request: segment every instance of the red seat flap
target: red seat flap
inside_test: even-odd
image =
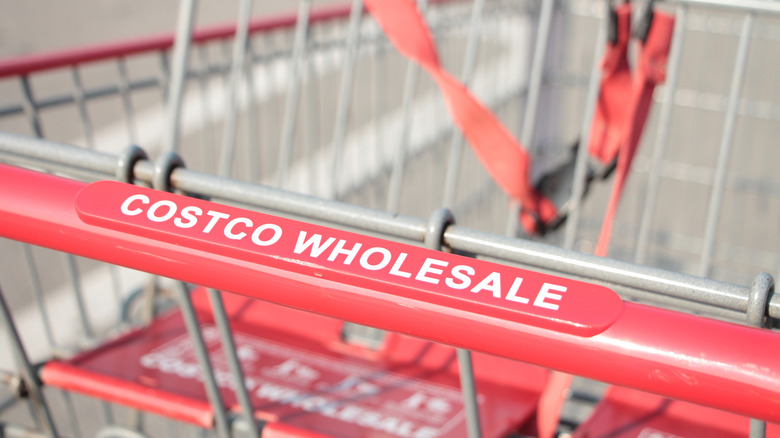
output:
[[[229,294],[223,295],[256,417],[269,421],[268,432],[279,436],[398,437],[466,437],[465,416],[454,348],[395,334],[389,336],[378,352],[341,342],[342,321]],[[193,346],[179,313],[174,312],[159,318],[148,326],[70,360],[47,363],[42,373],[45,383],[208,427],[212,420]],[[484,436],[502,436],[531,418],[547,374],[546,370],[516,362],[475,354],[474,361]],[[233,384],[204,290],[193,292],[193,300],[224,402],[232,409],[238,410]]]
[[[574,435],[575,438],[695,438],[703,437],[716,438],[743,438],[749,435],[750,421],[746,417],[690,403],[674,400],[628,388],[614,386],[609,388],[590,418],[578,428]],[[780,427],[776,424],[767,424],[767,437],[780,437]]]

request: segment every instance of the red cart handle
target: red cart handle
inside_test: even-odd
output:
[[[501,300],[493,297],[494,282],[485,282],[478,294],[467,291],[466,295],[483,295],[479,302],[466,306],[457,297],[425,292],[425,288],[416,288],[417,292],[387,278],[366,277],[357,282],[344,282],[349,273],[337,269],[355,246],[337,245],[322,254],[326,259],[335,253],[337,257],[327,270],[300,254],[295,257],[274,256],[272,265],[260,246],[254,259],[247,258],[246,250],[203,248],[192,244],[192,240],[158,233],[157,237],[84,222],[75,208],[76,200],[88,184],[0,164],[0,236],[272,302],[386,330],[405,333],[454,346],[521,361],[614,384],[631,387],[773,422],[780,422],[780,349],[770,347],[780,344],[780,333],[762,330],[628,302],[616,310],[608,293],[591,304],[586,313],[605,305],[615,320],[590,337],[559,329],[570,325],[571,320],[545,326],[517,319],[519,313],[508,305],[529,305],[504,299],[510,290],[501,289]],[[246,232],[249,242],[261,223],[248,230],[246,222],[240,219],[227,231],[228,220],[222,219],[213,231],[231,235]],[[562,310],[575,290],[557,291],[548,288],[539,304],[560,304]],[[139,194],[155,193],[158,200],[178,202],[207,202],[127,185]],[[414,277],[423,271],[421,278],[443,278],[435,262],[428,262],[426,270],[421,264]],[[374,266],[384,263],[383,250],[372,250],[377,253],[366,257],[364,264]],[[130,211],[144,207],[146,219],[152,206],[139,198],[124,207]],[[266,227],[255,236],[260,243],[274,240],[274,227]],[[164,201],[150,215],[162,219],[169,213]],[[187,225],[188,218],[181,215],[169,219],[181,225]],[[257,213],[242,209],[239,218],[253,218]],[[207,203],[216,213],[231,207]],[[408,255],[421,249],[410,245],[402,245]],[[553,277],[570,285],[586,286],[579,282]],[[330,230],[334,235],[353,234]],[[435,257],[448,257],[438,251]],[[260,280],[266,287],[256,287]]]

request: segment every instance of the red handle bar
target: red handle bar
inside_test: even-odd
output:
[[[84,222],[75,206],[79,193],[88,185],[84,183],[0,164],[0,236],[206,286],[224,290],[383,329],[406,333],[451,345],[518,360],[614,384],[631,387],[773,422],[780,421],[780,334],[624,301],[612,322],[591,337],[518,321],[501,313],[477,314],[467,308],[448,306],[446,301],[431,302],[412,296],[398,296],[376,287],[370,282],[355,284],[340,282],[338,277],[308,275],[274,266],[253,262],[229,252],[222,253],[197,248],[184,240],[178,244],[162,239]],[[137,203],[124,205],[131,212],[145,205],[142,198],[135,198]],[[247,223],[238,220],[230,233],[237,234]],[[306,260],[284,260],[291,266],[306,266]],[[274,235],[257,233],[257,241],[268,242]],[[163,217],[167,214],[162,203],[152,217]],[[375,256],[367,262],[374,266],[382,261]],[[427,270],[428,277],[435,277],[436,271]],[[216,209],[223,206],[208,202]]]

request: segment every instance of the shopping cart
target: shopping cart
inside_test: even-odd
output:
[[[578,436],[734,436],[779,434],[777,333],[769,328],[780,313],[770,272],[777,272],[780,181],[773,169],[778,112],[771,63],[778,48],[775,3],[703,0],[653,3],[650,9],[673,13],[675,21],[665,85],[655,90],[655,102],[614,223],[610,258],[592,256],[613,179],[605,172],[588,174],[588,144],[600,97],[601,60],[608,40],[609,5],[584,1],[421,2],[416,8],[435,37],[437,62],[405,49],[377,2],[322,8],[303,0],[295,14],[251,19],[251,1],[240,2],[238,24],[192,31],[194,4],[183,2],[177,34],[1,61],[0,156],[0,168],[0,232],[7,261],[2,268],[5,396],[0,424],[7,435],[177,436],[209,432],[222,436],[471,436],[546,435],[550,420],[539,401],[569,393],[556,432]],[[453,109],[455,81],[464,85],[534,161],[527,182],[566,212],[542,234],[519,221],[520,207],[474,145],[476,134]],[[548,385],[548,368],[581,376],[569,390]],[[574,183],[557,191],[543,185],[563,169],[572,171]]]

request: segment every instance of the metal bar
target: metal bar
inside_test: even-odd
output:
[[[218,171],[220,175],[227,176],[231,174],[234,152],[237,121],[237,105],[238,89],[241,76],[246,70],[247,65],[246,58],[248,47],[248,28],[253,6],[253,0],[243,0],[239,7],[239,15],[233,51],[231,76],[229,81],[222,149]],[[242,410],[241,415],[244,419],[250,437],[259,438],[259,431],[254,418],[254,412],[247,389],[242,368],[238,359],[235,345],[221,293],[214,289],[209,289],[209,295],[215,320],[229,368],[235,380],[235,392]],[[220,403],[219,410],[224,417],[224,411]],[[256,146],[252,144],[248,144],[249,149]],[[254,100],[254,95],[249,97]]]
[[[387,111],[388,91],[387,80],[388,48],[389,42],[381,40],[377,42],[376,54],[371,58],[372,78],[372,111],[374,120],[381,120],[385,115]],[[385,131],[382,123],[374,123],[373,132],[373,138],[371,151],[375,160],[383,161],[384,154],[386,149],[385,144]],[[376,32],[381,33],[377,24],[377,28]]]
[[[85,101],[85,94],[83,85],[79,71],[78,66],[75,65],[71,67],[72,76],[74,87],[74,100],[78,108],[80,117],[82,122],[87,145],[90,149],[94,149],[95,145],[93,131]]]
[[[479,414],[479,406],[477,398],[478,395],[474,378],[473,364],[471,351],[463,348],[458,348],[456,354],[457,354],[460,376],[461,389],[464,401],[464,405],[467,415],[467,420],[468,436],[471,438],[477,438],[482,437],[481,422]]]
[[[23,244],[22,249],[25,261],[29,274],[37,307],[41,317],[48,346],[51,352],[55,349],[56,345],[53,333],[51,321],[46,306],[45,297],[36,265],[30,245]]]
[[[580,219],[580,206],[585,193],[587,174],[587,166],[589,157],[588,148],[592,125],[600,90],[601,73],[601,64],[606,42],[606,23],[602,23],[597,34],[594,56],[583,118],[583,123],[580,130],[579,144],[576,154],[571,196],[567,210],[567,216],[564,235],[563,248],[571,250],[574,246]]]
[[[128,415],[129,422],[131,429],[140,433],[143,433],[144,425],[144,412],[136,409],[131,409]]]
[[[160,69],[160,73],[158,81],[162,97],[163,106],[168,100],[168,92],[170,85],[171,79],[171,75],[168,57],[168,55],[166,51],[159,52]]]
[[[774,291],[774,281],[770,274],[764,273],[760,273],[754,280],[752,285],[748,308],[745,316],[748,324],[754,327],[760,327],[769,328],[771,324],[766,314],[766,307],[770,296]],[[766,438],[766,422],[756,419],[750,419],[750,427],[749,438]]]
[[[536,122],[540,95],[544,70],[544,64],[547,54],[547,49],[553,16],[554,4],[554,0],[544,0],[541,5],[537,36],[534,49],[531,67],[526,105],[521,128],[520,137],[521,142],[529,152],[533,155],[536,147],[533,143],[536,129]]]
[[[69,420],[70,424],[70,428],[72,436],[77,437],[82,437],[83,435],[81,432],[81,425],[79,419],[76,413],[75,404],[72,397],[71,393],[65,390],[61,390],[61,395],[63,399],[66,406],[66,410]]]
[[[566,250],[535,242],[520,240],[451,225],[448,231],[447,245],[452,249],[464,251],[565,275],[592,279],[607,284],[628,296],[634,291],[645,291],[686,300],[690,311],[708,310],[697,307],[697,303],[743,312],[747,307],[748,288],[740,286]],[[182,169],[175,174],[176,187],[188,192],[278,211],[358,229],[367,232],[420,242],[424,241],[425,221],[410,217],[343,203],[328,201],[296,193],[279,191],[258,185],[224,180],[205,174]],[[780,295],[770,302],[770,315],[780,318]],[[144,179],[152,177],[142,161],[136,168]]]
[[[755,347],[780,342],[780,334],[624,301],[616,321],[599,334],[584,337],[533,327],[509,318],[474,318],[472,313],[456,306],[445,306],[428,301],[426,295],[404,297],[358,284],[335,283],[325,278],[291,276],[287,270],[242,261],[225,254],[219,254],[161,240],[84,223],[74,208],[75,199],[85,183],[0,165],[0,232],[4,237],[44,246],[222,290],[230,291],[296,308],[316,306],[318,313],[381,329],[401,332],[442,343],[526,362],[610,383],[627,386],[772,422],[780,422],[780,369],[780,350]],[[494,254],[519,252],[523,241],[505,238],[504,248],[493,247]],[[444,242],[452,244],[467,232],[452,224],[444,234]],[[258,291],[255,280],[262,277],[278,287]],[[556,249],[541,245],[548,258],[554,257]],[[591,270],[597,271],[607,259],[601,258]],[[370,299],[372,312],[365,312],[366,299]],[[679,376],[698,384],[684,385]],[[291,266],[297,262],[278,260]],[[696,281],[686,286],[696,289]],[[657,379],[659,371],[667,378]]]
[[[70,254],[66,254],[65,257],[68,277],[72,288],[74,297],[76,304],[80,322],[85,335],[89,339],[93,339],[95,335],[91,324],[89,320],[86,304],[84,300],[80,277],[75,257]]]
[[[173,52],[173,63],[166,101],[167,105],[164,137],[163,138],[163,151],[179,151],[179,122],[187,69],[189,49],[197,8],[197,0],[182,0],[180,3],[176,35]]]
[[[482,432],[476,386],[474,375],[472,357],[471,351],[461,348],[457,348],[457,356],[460,374],[460,381],[466,415],[468,435],[471,438],[478,438],[482,437]],[[455,219],[451,211],[445,208],[440,208],[431,215],[425,237],[425,247],[438,251],[442,251],[442,243],[444,232],[448,226],[454,223]]]
[[[71,254],[67,254],[65,258],[68,268],[69,275],[74,288],[74,295],[77,305],[83,329],[87,337],[92,338],[93,334],[91,327],[86,317],[86,309],[79,289],[78,274],[75,270],[75,257]],[[23,75],[21,82],[23,91],[24,103],[32,129],[36,137],[42,138],[43,134],[37,107],[28,78]],[[56,435],[42,392],[37,388],[38,394],[32,396],[32,405],[38,413],[39,420],[46,431]],[[70,421],[73,436],[81,436],[79,423],[75,413],[73,402],[68,392],[62,393]],[[30,385],[37,385],[37,380],[31,381],[38,377],[30,375],[27,379]],[[18,357],[20,361],[28,362],[20,365],[24,367],[29,365],[26,355]],[[41,317],[46,318],[45,313]]]
[[[357,58],[357,51],[360,40],[360,25],[363,6],[361,0],[352,0],[346,42],[346,53],[344,57],[343,68],[340,81],[333,136],[331,144],[332,154],[330,160],[330,186],[327,194],[327,198],[338,199],[339,195],[340,167],[342,147],[346,135],[351,101],[353,80]]]
[[[210,173],[214,172],[216,167],[214,163],[214,152],[212,148],[216,145],[216,136],[214,122],[210,109],[210,104],[209,79],[212,73],[212,67],[206,47],[202,45],[197,50],[202,69],[197,72],[197,77],[202,101],[205,103],[201,105],[202,117],[204,122],[202,131],[204,136],[203,159],[205,169]]]
[[[228,366],[235,382],[235,392],[242,410],[241,416],[246,424],[247,432],[251,438],[259,438],[260,436],[257,423],[254,417],[254,411],[251,404],[251,400],[246,385],[243,371],[237,355],[237,351],[222,297],[221,292],[214,289],[208,289],[208,293],[211,304],[216,326],[217,326]]]
[[[307,176],[308,184],[304,183],[303,187],[311,194],[317,193],[317,161],[311,158],[315,156],[319,143],[320,132],[319,123],[320,123],[319,82],[316,63],[312,56],[305,60],[307,81],[305,113],[306,121],[306,130],[307,138],[305,143],[306,159],[308,166]],[[331,175],[331,180],[336,176]]]
[[[683,4],[677,6],[675,13],[675,24],[668,62],[668,74],[665,87],[664,98],[659,115],[658,130],[652,156],[647,188],[643,210],[641,217],[634,257],[635,263],[641,264],[645,262],[648,250],[651,228],[658,196],[661,167],[666,145],[668,141],[672,107],[676,90],[683,43],[687,18],[687,6]]]
[[[259,170],[260,164],[259,151],[261,144],[257,135],[259,115],[255,85],[255,72],[253,60],[254,58],[254,51],[251,38],[247,43],[246,49],[248,60],[246,64],[245,79],[246,93],[249,98],[246,128],[247,132],[247,158],[246,162],[247,166],[247,179],[252,182],[257,182],[260,177]]]
[[[538,28],[530,71],[527,97],[520,134],[520,141],[530,155],[534,157],[536,147],[533,143],[535,135],[537,114],[544,70],[544,63],[547,53],[547,48],[553,15],[554,5],[554,0],[542,0]],[[519,215],[521,207],[513,200],[510,204],[506,230],[507,236],[516,236],[519,230]]]
[[[35,430],[10,424],[0,422],[0,436],[11,438],[41,438],[49,436]]]
[[[470,86],[477,57],[480,40],[481,25],[484,6],[484,0],[475,0],[472,5],[471,17],[470,20],[461,79],[466,87]],[[449,208],[454,207],[458,175],[460,168],[464,143],[464,138],[462,134],[459,130],[454,130],[450,146],[450,153],[447,165],[444,186],[444,192],[442,206]]]
[[[189,335],[192,340],[198,363],[200,367],[204,380],[204,384],[207,395],[214,412],[215,430],[217,436],[224,438],[230,438],[230,428],[221,395],[215,378],[213,369],[194,308],[186,284],[178,281],[176,290],[182,315]]]
[[[43,134],[40,121],[37,105],[35,101],[28,76],[21,76],[20,81],[23,97],[23,102],[22,104],[26,115],[30,124],[34,136],[42,138]]]
[[[780,4],[774,1],[758,0],[741,0],[738,2],[731,0],[664,0],[665,2],[704,7],[714,7],[739,11],[750,13],[780,14]]]
[[[618,292],[628,294],[632,291],[648,291],[689,301],[691,311],[696,309],[696,303],[744,312],[747,307],[748,289],[745,287],[565,250],[540,243],[509,238],[452,225],[447,232],[447,244],[451,248],[561,274],[592,279],[613,286]],[[284,213],[353,228],[370,233],[376,233],[409,241],[422,242],[425,234],[425,220],[394,214],[356,205],[347,204],[279,190],[256,184],[234,181],[180,167],[173,174],[173,186],[186,192]],[[115,173],[118,157],[106,153],[0,132],[0,157],[10,162],[24,162],[27,156],[33,157],[37,163],[51,163],[64,162],[77,168],[89,167],[111,179]],[[150,184],[154,175],[153,164],[147,161],[140,161],[135,165],[136,179]],[[780,319],[780,295],[770,301],[770,316]]]
[[[448,229],[445,239],[449,246],[454,249],[485,255],[491,258],[515,262],[533,268],[608,284],[617,291],[629,295],[631,291],[648,291],[656,294],[688,300],[691,310],[699,303],[744,312],[747,307],[747,289],[740,286],[610,259],[554,247],[546,244],[498,236],[475,230],[465,229],[455,225]],[[771,305],[771,315],[780,315],[780,299],[773,299]]]
[[[386,210],[395,213],[399,211],[406,156],[406,151],[408,147],[414,111],[413,110],[413,105],[416,93],[418,79],[421,67],[414,60],[407,60],[407,67],[404,86],[402,105],[402,123],[401,132],[397,143],[394,150],[393,161],[388,190],[386,204]],[[418,0],[418,7],[420,14],[424,16],[427,5],[427,0]]]
[[[102,152],[59,143],[6,132],[1,132],[2,142],[2,147],[0,147],[0,156],[8,161],[23,160],[32,160],[43,165],[65,166],[73,169],[99,173],[107,175],[114,175],[117,164],[117,156]]]
[[[36,101],[36,107],[40,110],[74,103],[75,99],[72,93],[55,95]],[[108,85],[85,90],[84,96],[87,101],[97,98],[108,96],[112,96],[120,92],[119,86],[113,85]],[[160,82],[159,78],[145,78],[145,79],[134,81],[129,84],[129,91],[145,89],[159,86]],[[10,105],[0,109],[0,117],[24,113],[26,111],[23,105]]]
[[[253,0],[242,0],[239,6],[238,20],[232,55],[231,69],[225,105],[225,110],[221,152],[218,170],[218,174],[222,176],[230,176],[233,164],[236,138],[238,103],[237,103],[239,87],[245,69],[247,45],[248,39],[248,29],[253,7]]]
[[[12,316],[1,289],[0,290],[0,323],[7,334],[15,358],[17,363],[20,368],[20,372],[26,384],[36,417],[45,434],[50,437],[57,437],[57,430],[50,412],[42,390],[42,387],[27,355],[21,339],[12,318]]]
[[[718,225],[719,213],[721,209],[724,188],[728,163],[732,145],[741,90],[746,66],[751,32],[755,16],[753,11],[745,16],[743,23],[735,61],[724,125],[708,209],[704,235],[704,244],[699,265],[698,274],[703,277],[709,276],[713,256],[715,241],[715,235]]]
[[[284,188],[287,183],[287,175],[289,170],[295,134],[300,85],[303,73],[307,40],[308,36],[311,0],[300,0],[292,56],[292,69],[289,77],[290,83],[286,102],[281,135],[280,152],[277,170],[278,174],[276,183],[277,187]]]
[[[122,99],[124,114],[127,122],[128,138],[130,144],[137,144],[137,131],[133,106],[130,97],[130,93],[132,86],[127,70],[125,59],[121,57],[117,59],[117,67],[119,74],[119,83],[118,90]]]

